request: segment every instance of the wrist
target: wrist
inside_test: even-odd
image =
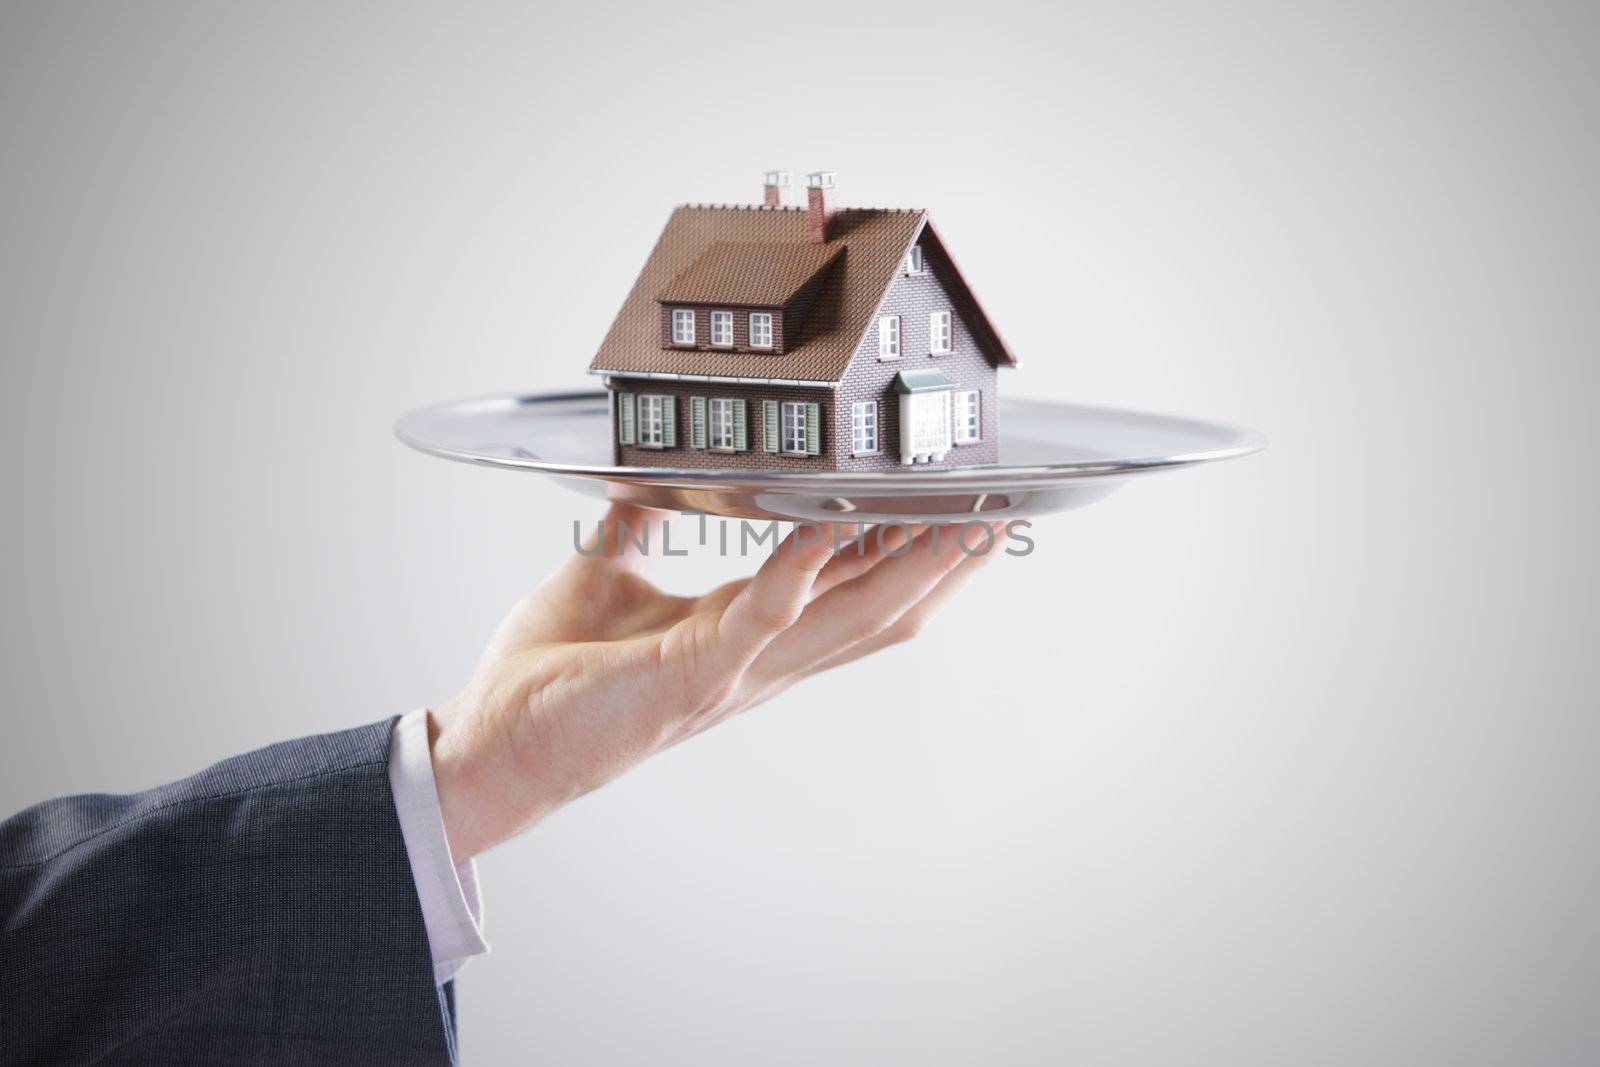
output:
[[[486,831],[483,817],[485,809],[480,781],[482,773],[463,741],[457,720],[446,708],[441,712],[430,712],[428,720],[430,755],[440,812],[453,862],[460,865],[499,842]]]

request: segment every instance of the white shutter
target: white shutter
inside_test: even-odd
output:
[[[617,411],[618,435],[619,443],[626,445],[631,445],[635,443],[635,398],[632,393],[619,393],[617,395]]]
[[[702,397],[692,397],[690,401],[691,409],[691,432],[690,447],[700,449],[705,448],[707,444],[706,427],[706,399]]]
[[[763,428],[764,450],[769,453],[778,453],[780,445],[779,405],[777,401],[769,400],[763,402]]]

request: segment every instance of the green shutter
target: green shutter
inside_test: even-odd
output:
[[[780,436],[779,415],[779,406],[777,401],[767,400],[763,402],[763,423],[764,447],[766,452],[775,453],[779,451]]]
[[[662,416],[663,448],[676,448],[676,436],[675,419],[676,397],[669,395],[662,397]]]
[[[739,451],[747,450],[748,446],[747,435],[747,401],[738,398],[734,403],[734,448]]]
[[[703,449],[707,445],[706,422],[706,399],[702,397],[692,397],[690,401],[691,407],[691,439],[690,444],[691,448]]]
[[[617,397],[617,418],[619,442],[624,445],[631,445],[635,443],[635,398],[633,394],[618,392]]]
[[[818,455],[820,451],[821,436],[820,431],[820,403],[806,403],[806,450],[808,455]]]

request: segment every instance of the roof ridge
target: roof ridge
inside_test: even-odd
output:
[[[790,205],[771,206],[763,204],[732,204],[701,202],[687,202],[677,205],[681,209],[708,210],[743,210],[759,212],[781,212],[786,211],[803,212],[807,210],[805,207]]]
[[[808,207],[795,205],[771,205],[740,203],[736,204],[705,202],[685,202],[676,206],[681,209],[706,210],[726,210],[764,212],[806,212]],[[860,206],[843,206],[835,209],[835,213],[850,212],[875,212],[901,214],[926,214],[928,209],[920,207]]]

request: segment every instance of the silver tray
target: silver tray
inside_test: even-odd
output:
[[[605,392],[486,397],[435,404],[406,413],[395,423],[395,435],[405,444],[434,456],[481,465],[543,473],[582,493],[658,508],[754,519],[931,523],[1033,516],[1067,510],[1095,502],[1135,476],[1249,455],[1265,447],[1265,437],[1253,430],[1193,419],[1081,405],[1002,399],[1000,463],[943,469],[918,468],[868,473],[674,469],[614,466]]]

